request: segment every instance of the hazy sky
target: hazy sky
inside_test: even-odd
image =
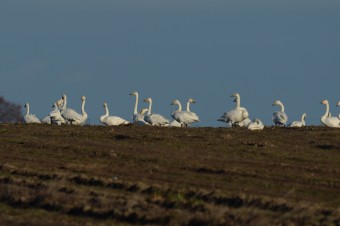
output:
[[[290,121],[300,119],[302,112],[307,112],[307,124],[320,124],[320,117],[326,109],[319,103],[324,97],[330,101],[333,115],[338,115],[340,108],[335,108],[336,101],[340,100],[340,1],[286,0],[247,0],[208,0],[95,0],[0,0],[0,94],[8,100],[21,104],[29,101],[32,112],[41,118],[48,114],[53,102],[65,93],[69,96],[68,106],[80,112],[80,96],[87,95],[86,109],[91,124],[99,123],[98,117],[103,113],[102,103],[107,100],[111,115],[118,115],[130,120],[132,115],[134,98],[127,95],[132,91],[139,91],[141,98],[152,97],[154,101],[153,110],[170,118],[170,112],[175,108],[169,104],[174,98],[185,102],[188,97],[194,97],[198,103],[191,108],[201,117],[200,126],[223,126],[215,120],[224,112],[234,106],[230,95],[235,92],[241,93],[241,105],[247,108],[252,118],[258,117],[266,124],[271,124],[272,113],[279,108],[271,106],[274,100],[279,99],[284,103]],[[140,102],[140,108],[147,104]]]

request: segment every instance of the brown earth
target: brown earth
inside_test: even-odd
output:
[[[0,225],[203,225],[340,225],[340,130],[321,127],[309,127],[300,129],[280,128],[267,128],[263,131],[248,131],[242,128],[164,128],[129,126],[113,127],[91,126],[61,126],[9,124],[1,124],[0,129]]]

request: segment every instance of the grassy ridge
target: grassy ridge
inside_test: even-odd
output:
[[[92,225],[130,224],[193,225],[201,224],[218,225],[264,225],[279,225],[283,223],[316,224],[340,224],[340,130],[318,127],[309,127],[300,129],[280,128],[267,128],[263,131],[250,131],[240,128],[233,129],[219,128],[160,128],[132,126],[111,127],[93,126],[63,126],[4,124],[0,126],[0,211],[0,223],[15,225],[65,225],[82,225],[86,223]]]

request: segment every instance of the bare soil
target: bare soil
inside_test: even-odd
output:
[[[0,124],[0,225],[340,225],[340,130],[321,127],[309,127],[298,129],[269,127],[262,131],[248,131],[242,128],[167,128],[141,127],[132,125],[116,127],[88,126],[52,126],[44,125]]]

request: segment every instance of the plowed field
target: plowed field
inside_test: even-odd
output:
[[[61,126],[10,124],[1,124],[0,129],[0,225],[197,225],[340,225],[340,130],[321,127],[308,127],[300,129],[280,128],[267,128],[263,131],[251,131],[241,128],[167,128],[141,127],[132,125],[116,127],[88,126]]]

